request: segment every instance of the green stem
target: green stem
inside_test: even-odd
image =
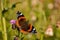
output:
[[[45,35],[41,34],[41,40],[43,40],[43,36]]]
[[[3,30],[4,28],[3,33],[3,40],[7,40],[7,36],[6,27],[6,22],[4,17],[2,18],[3,22]]]
[[[3,40],[7,40],[7,36],[6,29],[6,24],[4,16],[3,17],[1,13],[1,17],[2,21],[1,19],[2,25],[2,30]],[[3,10],[3,1],[5,0],[1,0],[1,10]]]

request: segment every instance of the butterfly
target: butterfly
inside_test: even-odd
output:
[[[20,12],[18,10],[17,15],[17,20],[13,20],[11,21],[12,25],[12,29],[18,28],[17,29],[18,31],[24,34],[31,33],[37,33],[35,27],[31,24],[30,24],[28,20],[26,20],[25,16]]]

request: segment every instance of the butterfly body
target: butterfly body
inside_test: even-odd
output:
[[[22,32],[22,33],[37,33],[35,28],[32,26],[32,24],[30,24],[26,19],[25,16],[21,12],[18,11],[17,13],[17,20],[16,21],[15,24],[14,24],[18,31]],[[12,26],[13,28],[14,26]],[[12,25],[13,25],[13,24]]]

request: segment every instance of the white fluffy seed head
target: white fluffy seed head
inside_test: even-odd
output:
[[[45,34],[49,36],[53,36],[53,29],[50,27],[46,29],[48,30],[45,31]]]

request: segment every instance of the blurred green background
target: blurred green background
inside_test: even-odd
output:
[[[14,19],[15,21],[17,19],[16,16],[17,18],[16,13],[17,11],[21,11],[25,16],[27,20],[29,20],[30,23],[36,28],[37,32],[37,34],[29,34],[31,33],[24,35],[26,34],[22,34],[20,33],[19,37],[20,35],[19,40],[60,40],[60,26],[55,24],[59,21],[60,21],[60,0],[0,0],[0,40],[13,40],[15,35],[19,34],[18,33],[17,30],[13,30],[12,27],[11,23],[10,25],[10,20]],[[47,36],[45,33],[45,31],[48,27],[48,25],[52,25],[53,32],[53,36]],[[59,28],[56,27],[57,25],[58,27]],[[24,37],[23,39],[21,38]]]

